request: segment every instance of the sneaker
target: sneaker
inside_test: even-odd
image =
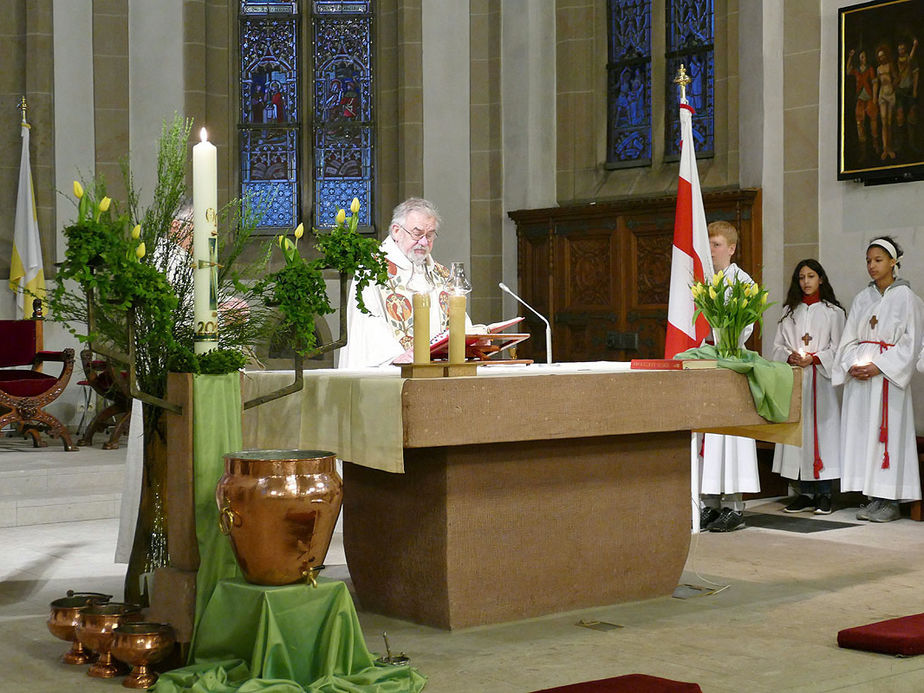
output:
[[[730,532],[744,527],[745,525],[742,512],[736,511],[730,508],[723,508],[719,517],[708,525],[707,529],[711,532]]]
[[[719,518],[721,511],[717,508],[705,506],[701,510],[700,530],[702,531],[707,529],[709,524]]]
[[[880,522],[880,523],[893,521],[899,519],[901,515],[900,509],[898,501],[888,500],[882,500],[876,509],[869,512],[869,520],[872,522]]]
[[[832,513],[832,501],[831,496],[823,495],[818,495],[814,502],[815,508],[814,515],[828,515]]]
[[[861,520],[870,520],[870,514],[874,512],[879,506],[881,500],[873,498],[865,505],[861,505],[856,514],[856,519]]]
[[[782,512],[791,513],[797,513],[805,511],[812,511],[816,509],[815,501],[810,497],[806,495],[798,495],[795,500],[784,508]]]

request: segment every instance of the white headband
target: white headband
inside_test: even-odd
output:
[[[873,246],[879,246],[888,252],[893,259],[900,260],[902,256],[899,255],[894,245],[890,241],[880,238],[878,238],[870,242],[867,249]]]

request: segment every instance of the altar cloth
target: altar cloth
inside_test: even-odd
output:
[[[317,588],[304,584],[281,586],[251,585],[239,577],[218,582],[199,622],[189,666],[162,674],[154,690],[158,693],[247,693],[253,691],[277,693],[360,693],[415,693],[424,687],[426,679],[410,666],[377,665],[367,648],[349,591],[342,581],[319,579]]]

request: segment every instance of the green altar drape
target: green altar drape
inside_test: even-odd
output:
[[[215,488],[224,471],[223,455],[242,449],[240,375],[236,373],[220,376],[195,376],[193,386],[193,428],[195,521],[200,558],[197,583],[195,624],[188,666],[162,674],[153,689],[159,693],[402,693],[422,690],[427,680],[410,667],[378,666],[366,647],[353,603],[344,582],[322,580],[316,588],[301,584],[278,587],[252,585],[244,581],[228,540],[219,530]]]

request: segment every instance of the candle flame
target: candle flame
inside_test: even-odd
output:
[[[200,137],[202,142],[204,142],[208,141],[208,137],[206,128],[204,127],[203,127],[200,132]]]

